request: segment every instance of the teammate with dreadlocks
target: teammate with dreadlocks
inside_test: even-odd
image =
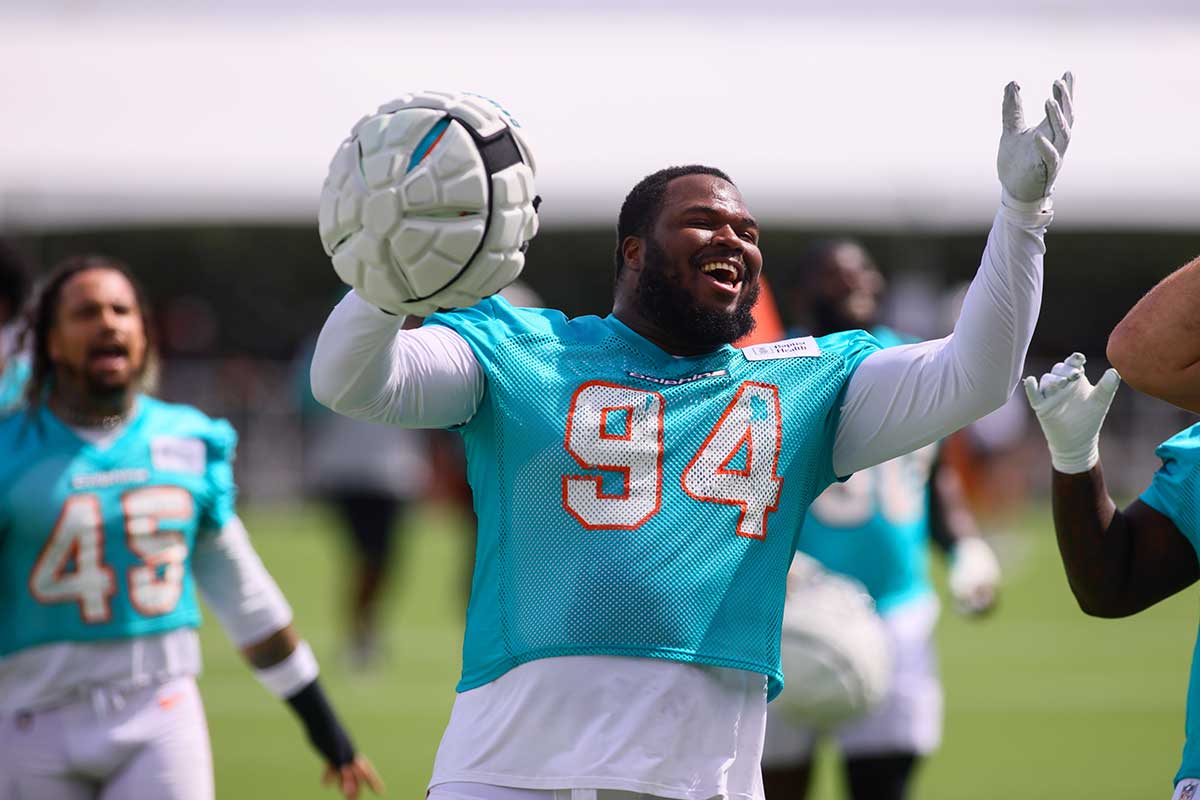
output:
[[[356,798],[361,784],[378,788],[378,780],[366,758],[358,755],[321,690],[314,655],[293,629],[291,609],[257,556],[235,511],[232,463],[237,435],[225,421],[211,419],[192,407],[166,404],[145,394],[156,370],[156,354],[145,296],[124,264],[101,255],[70,258],[53,270],[30,313],[32,369],[24,408],[0,417],[0,653],[0,796],[71,800],[96,797],[207,800],[214,792],[207,730],[195,679],[199,669],[197,587],[265,686],[292,706],[344,795]]]

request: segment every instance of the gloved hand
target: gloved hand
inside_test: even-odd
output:
[[[1045,435],[1054,469],[1063,474],[1077,474],[1089,471],[1099,460],[1098,444],[1099,432],[1120,382],[1120,377],[1114,368],[1107,370],[1095,386],[1089,383],[1084,372],[1085,357],[1077,352],[1056,365],[1038,381],[1032,375],[1023,381],[1026,394]]]
[[[957,612],[966,615],[979,615],[990,611],[996,603],[1001,576],[1000,564],[990,546],[979,536],[970,536],[957,540],[951,556],[951,565],[948,577],[948,584]]]
[[[1045,102],[1046,116],[1035,128],[1026,128],[1018,83],[1012,82],[1006,86],[1002,110],[1003,126],[997,161],[998,172],[1003,188],[1005,205],[1024,210],[1040,210],[1045,198],[1049,197],[1062,162],[1062,158],[1070,141],[1073,122],[1073,74],[1067,71],[1061,79],[1054,82],[1052,89],[1053,97]]]

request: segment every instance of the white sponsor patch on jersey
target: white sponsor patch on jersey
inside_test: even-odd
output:
[[[205,471],[206,457],[205,443],[200,439],[169,436],[160,436],[151,439],[151,458],[153,468],[157,470],[202,475]]]
[[[743,354],[747,360],[754,361],[804,357],[818,357],[822,354],[813,336],[806,336],[789,339],[777,342],[751,345],[742,349]]]

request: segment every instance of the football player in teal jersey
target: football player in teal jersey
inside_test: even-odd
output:
[[[1106,487],[1099,455],[1099,432],[1125,369],[1135,376],[1142,391],[1199,412],[1200,383],[1193,368],[1200,345],[1195,315],[1200,293],[1200,259],[1170,276],[1132,308],[1109,338],[1108,356],[1123,372],[1108,369],[1094,387],[1085,376],[1085,356],[1076,352],[1040,378],[1025,378],[1026,393],[1043,429],[1051,457],[1053,514],[1058,544],[1071,590],[1085,614],[1113,619],[1135,614],[1194,584],[1200,577],[1200,423],[1189,427],[1159,445],[1155,452],[1162,463],[1140,498],[1122,509],[1117,508]],[[1200,638],[1192,659],[1181,765],[1175,776],[1174,800],[1188,800],[1200,794]],[[1154,363],[1138,364],[1139,356]]]
[[[25,353],[21,351],[19,338],[21,313],[29,283],[29,276],[24,261],[14,247],[0,239],[0,412],[19,403],[24,386],[29,374],[29,361]]]
[[[979,614],[993,605],[1000,575],[997,560],[979,534],[962,498],[957,475],[938,459],[938,444],[933,444],[857,473],[847,481],[831,485],[812,504],[801,531],[797,547],[831,571],[854,578],[868,590],[883,621],[892,650],[892,678],[889,692],[875,712],[832,731],[842,752],[849,795],[857,800],[898,800],[908,795],[916,765],[941,743],[942,695],[932,637],[939,608],[929,574],[928,551],[931,542],[951,558],[950,585],[959,608]],[[857,328],[869,330],[883,348],[914,341],[878,324],[885,281],[867,250],[853,240],[830,240],[816,243],[798,259],[790,309],[816,335]],[[807,795],[817,732],[772,709],[768,716],[763,775],[767,798],[799,800]],[[787,692],[804,692],[788,683]],[[799,593],[788,602],[804,602]]]
[[[69,258],[49,276],[30,316],[33,366],[24,408],[0,417],[0,672],[0,796],[46,800],[165,798],[205,800],[213,797],[211,754],[195,677],[200,669],[198,588],[266,687],[291,704],[345,796],[357,797],[361,785],[379,785],[369,763],[355,751],[318,683],[315,657],[293,628],[290,608],[253,549],[235,511],[232,465],[236,436],[231,427],[190,407],[164,403],[143,393],[156,362],[144,297],[124,264],[98,255]]]
[[[332,312],[320,334],[312,367],[314,397],[342,414],[407,427],[453,428],[463,437],[480,526],[458,692],[430,779],[429,800],[551,800],[569,790],[577,797],[762,798],[761,760],[767,702],[781,690],[780,637],[787,572],[807,507],[830,483],[933,442],[1005,403],[1017,381],[1039,308],[1044,231],[1050,219],[1049,195],[1071,132],[1071,77],[1055,82],[1045,121],[1026,128],[1015,83],[1004,92],[999,167],[1002,200],[978,272],[951,337],[886,349],[862,330],[733,348],[752,323],[751,310],[763,264],[759,226],[734,183],[719,169],[697,165],[660,169],[633,186],[618,215],[612,314],[571,318],[550,309],[517,309],[498,297],[435,315],[415,329],[350,292]]]

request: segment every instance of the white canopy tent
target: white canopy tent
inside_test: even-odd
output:
[[[282,19],[276,2],[261,0],[254,13],[166,13],[149,4],[121,3],[114,13],[81,12],[79,3],[47,13],[0,12],[0,231],[187,222],[313,221],[327,161],[355,120],[406,88],[466,88],[499,99],[519,117],[535,143],[545,225],[612,224],[623,193],[642,175],[667,164],[701,162],[723,167],[737,180],[755,214],[772,223],[898,228],[976,227],[987,223],[999,194],[994,165],[1003,85],[1014,78],[1023,85],[1028,118],[1038,120],[1052,80],[1068,67],[1077,74],[1077,128],[1057,195],[1060,225],[1192,228],[1200,221],[1200,17],[1186,12],[1092,14],[1087,4],[1066,2],[1047,17],[1032,2],[1008,15],[946,14],[934,7],[913,18],[871,12],[867,0],[854,4],[857,17],[804,15],[781,4],[700,2],[688,17],[678,10],[595,12],[530,1],[504,13],[452,3],[452,12],[405,14],[384,3],[360,3],[351,14],[314,10]]]

